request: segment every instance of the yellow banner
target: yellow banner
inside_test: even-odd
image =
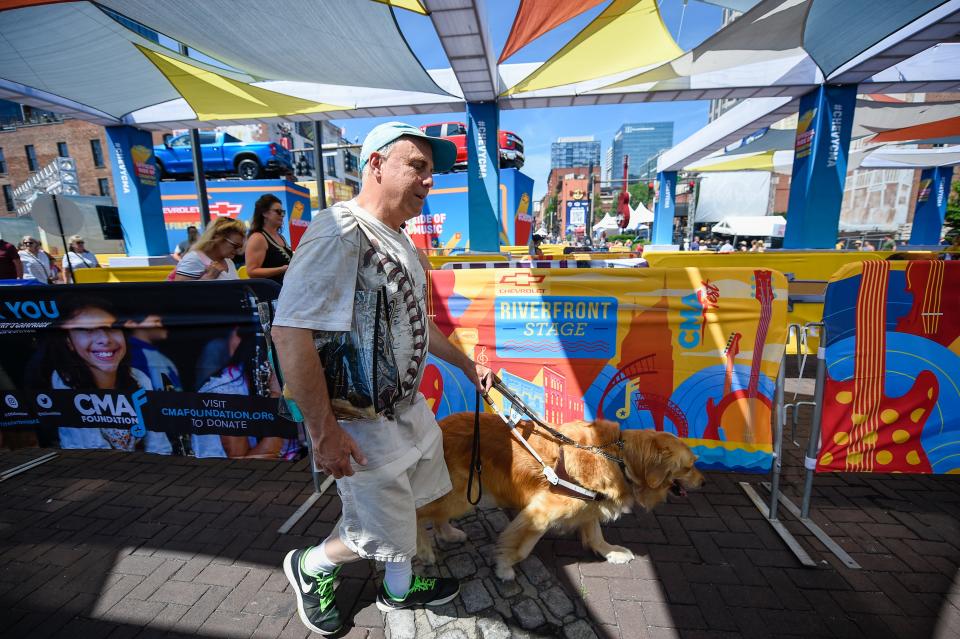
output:
[[[652,428],[674,432],[692,444],[704,467],[766,471],[771,461],[771,404],[786,331],[786,281],[782,274],[765,269],[490,269],[431,272],[430,312],[443,332],[477,361],[492,367],[513,391],[551,423],[602,418],[618,421],[624,429]],[[436,359],[431,359],[421,388],[438,416],[473,408],[474,391],[460,372]]]

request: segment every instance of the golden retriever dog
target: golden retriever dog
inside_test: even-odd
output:
[[[696,457],[684,442],[671,433],[648,430],[620,430],[616,423],[603,420],[565,424],[556,429],[579,444],[603,447],[604,451],[624,460],[624,466],[592,452],[563,445],[564,466],[570,480],[603,495],[602,500],[588,501],[573,497],[551,486],[535,458],[514,439],[504,421],[494,413],[482,413],[480,428],[483,497],[499,507],[519,512],[500,536],[497,545],[496,575],[504,581],[515,577],[513,565],[527,557],[539,539],[548,529],[578,530],[583,545],[613,563],[627,563],[635,557],[629,549],[606,543],[599,523],[614,520],[636,504],[648,510],[665,501],[668,493],[685,494],[685,489],[701,487],[704,477],[694,466]],[[452,414],[441,421],[445,458],[453,487],[451,493],[418,509],[418,556],[426,563],[435,563],[435,555],[425,526],[432,523],[435,534],[446,542],[465,541],[466,535],[448,522],[472,510],[466,494],[470,466],[474,421],[474,413]],[[552,435],[528,422],[522,422],[516,427],[549,467],[556,467],[561,445]],[[622,438],[622,449],[615,444]]]

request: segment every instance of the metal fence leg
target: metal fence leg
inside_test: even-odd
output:
[[[304,433],[302,421],[299,425],[299,429],[304,438],[307,443],[309,462],[314,485],[314,492],[304,502],[278,529],[278,534],[286,534],[301,519],[325,492],[334,481],[332,474],[321,479],[322,475],[316,468],[312,445],[312,440],[308,434]]]
[[[784,425],[784,391],[787,357],[784,353],[778,373],[775,389],[774,404],[773,445],[773,463],[771,473],[771,498],[769,508],[769,519],[777,520],[778,497],[782,462],[782,444]]]
[[[782,445],[785,416],[784,391],[787,360],[787,355],[785,351],[777,376],[773,406],[773,463],[771,471],[771,482],[767,484],[771,492],[771,498],[768,506],[749,482],[739,482],[741,488],[775,531],[803,565],[809,567],[816,567],[816,562],[806,551],[778,518],[777,511],[780,502],[778,498],[780,477],[782,465]],[[790,331],[797,330],[799,344],[799,325],[792,324],[788,328],[788,342]]]
[[[826,348],[821,344],[818,348],[817,358],[816,381],[811,429],[804,460],[804,464],[806,471],[801,511],[801,517],[805,519],[809,517],[809,511],[816,460],[820,446],[820,437],[824,390],[826,370],[825,356]],[[823,341],[822,332],[820,341]]]

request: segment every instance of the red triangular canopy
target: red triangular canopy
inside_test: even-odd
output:
[[[874,137],[870,142],[889,142],[900,141],[933,139],[960,136],[960,117],[954,117],[927,123],[881,132]]]
[[[532,41],[563,23],[602,3],[605,0],[521,0],[510,34],[498,61],[501,63]]]

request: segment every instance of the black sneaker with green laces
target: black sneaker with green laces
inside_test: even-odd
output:
[[[417,606],[437,606],[448,602],[457,596],[460,590],[458,580],[453,578],[426,578],[419,576],[414,576],[411,586],[402,598],[398,598],[387,591],[386,585],[382,584],[377,596],[376,603],[379,610],[386,612]]]
[[[334,634],[342,628],[342,620],[335,602],[334,583],[340,571],[339,565],[332,573],[322,573],[315,576],[307,574],[302,567],[302,560],[308,549],[293,549],[284,558],[284,573],[292,586],[297,599],[298,612],[303,623],[312,631],[325,635]]]

